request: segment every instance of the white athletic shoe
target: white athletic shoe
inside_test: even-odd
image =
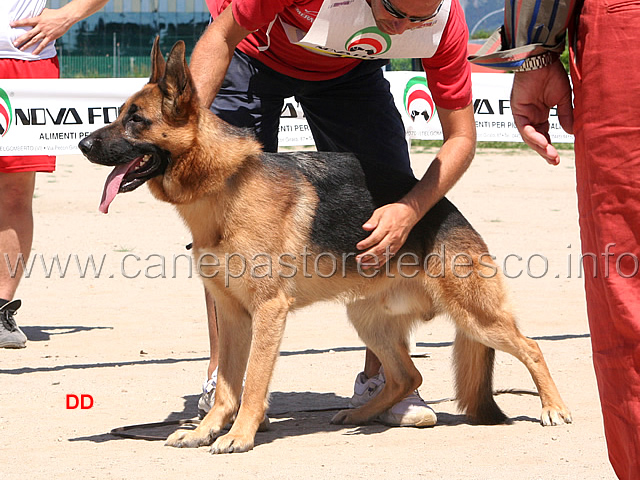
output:
[[[432,408],[428,406],[420,396],[416,390],[388,410],[379,415],[376,420],[386,425],[395,426],[427,427],[435,425],[437,421],[436,415]],[[357,377],[354,386],[354,394],[349,403],[350,408],[355,408],[360,407],[379,394],[385,383],[384,373],[382,371],[373,377],[367,378],[364,372],[360,372]]]
[[[215,397],[215,392],[217,384],[217,379],[218,369],[216,368],[212,375],[210,379],[206,380],[205,381],[202,386],[202,393],[198,401],[198,413],[201,420],[210,410],[214,403]]]

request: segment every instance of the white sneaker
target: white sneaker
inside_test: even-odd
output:
[[[357,376],[354,386],[354,394],[349,403],[349,408],[357,408],[365,404],[380,393],[381,390],[385,383],[385,379],[382,373],[380,373],[372,377],[367,377],[364,372],[360,372]]]
[[[198,412],[200,419],[203,419],[210,410],[214,403],[215,397],[215,392],[217,384],[217,379],[218,369],[216,368],[211,377],[204,382],[202,386],[202,393],[198,401]]]
[[[428,406],[420,396],[416,390],[412,393],[389,409],[378,416],[376,420],[386,425],[393,426],[401,426],[426,427],[435,425],[437,421],[436,415],[432,408]],[[354,394],[349,403],[350,408],[360,407],[379,394],[385,383],[384,373],[381,371],[377,375],[367,378],[364,372],[360,372],[357,377],[354,386]]]
[[[428,406],[420,396],[417,390],[389,409],[378,416],[377,420],[386,425],[393,426],[427,427],[435,425],[437,421],[437,417],[432,408]]]

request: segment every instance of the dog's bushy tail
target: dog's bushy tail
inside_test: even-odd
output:
[[[495,350],[476,341],[463,332],[458,331],[454,345],[454,365],[456,382],[456,398],[459,409],[466,413],[473,421],[479,424],[494,424],[505,423],[509,420],[496,403],[493,396],[493,373]]]

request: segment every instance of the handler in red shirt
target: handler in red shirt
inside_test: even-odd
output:
[[[361,160],[385,164],[412,175],[404,127],[381,69],[396,52],[404,58],[421,58],[444,134],[442,146],[419,183],[401,201],[378,208],[362,228],[371,234],[357,245],[360,262],[383,264],[387,255],[398,251],[413,227],[452,187],[468,167],[474,155],[476,137],[472,105],[470,66],[466,59],[468,33],[462,9],[456,0],[276,0],[206,0],[214,19],[193,50],[191,69],[202,104],[231,124],[252,129],[267,151],[276,151],[279,120],[285,98],[296,97],[304,112],[319,151],[353,151]],[[436,415],[415,392],[379,417],[379,421],[390,425],[429,426],[436,424]],[[357,376],[351,406],[360,406],[378,393],[385,381],[379,360],[367,349],[364,371]],[[211,353],[208,375],[199,404],[200,413],[207,412],[213,403],[217,376],[217,328],[213,301],[207,297]],[[351,48],[344,41],[363,31],[374,32],[383,48]],[[306,36],[331,28],[322,43],[307,42]]]

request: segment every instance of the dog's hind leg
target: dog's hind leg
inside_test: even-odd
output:
[[[506,418],[494,402],[492,394],[493,349],[504,351],[518,358],[528,369],[540,395],[542,406],[541,424],[546,425],[555,425],[571,422],[571,415],[564,403],[550,374],[546,363],[537,343],[523,336],[517,327],[515,318],[508,305],[500,277],[495,275],[490,277],[479,275],[477,270],[476,274],[465,278],[451,278],[441,285],[446,292],[447,310],[455,322],[458,329],[454,351],[454,361],[456,365],[457,385],[457,396],[459,405],[469,416],[482,423],[499,423]]]
[[[509,420],[496,403],[493,396],[493,373],[495,350],[470,338],[467,334],[459,330],[456,335],[454,346],[454,364],[456,384],[456,398],[458,407],[477,423],[482,424],[494,424],[505,423]]]
[[[268,389],[283,336],[286,317],[292,302],[284,293],[280,292],[270,299],[260,302],[253,313],[251,347],[247,369],[247,373],[242,400],[238,413],[232,427],[228,433],[217,438],[211,448],[211,453],[223,453],[244,452],[253,449],[255,435],[265,415],[268,405]]]
[[[167,440],[166,445],[178,447],[196,447],[211,444],[216,436],[227,424],[231,422],[239,407],[242,388],[242,384],[251,342],[251,319],[248,312],[236,301],[219,292],[211,296],[215,297],[217,319],[219,334],[219,371],[214,404],[208,413],[195,430],[177,430]]]
[[[546,426],[567,423],[571,423],[572,419],[570,412],[564,403],[552,378],[545,360],[537,342],[524,336],[518,329],[511,313],[507,313],[506,318],[509,322],[504,328],[488,329],[477,338],[484,343],[496,349],[509,353],[519,359],[530,372],[541,399],[542,409],[540,420],[542,424]],[[504,321],[504,318],[497,321]]]
[[[347,308],[349,318],[363,341],[376,355],[382,364],[385,377],[385,386],[379,394],[359,408],[340,411],[334,416],[331,422],[335,424],[364,424],[373,420],[379,415],[403,399],[422,384],[422,378],[410,357],[407,343],[409,330],[414,321],[409,315],[389,315],[383,312],[377,299],[365,299],[350,304]]]

